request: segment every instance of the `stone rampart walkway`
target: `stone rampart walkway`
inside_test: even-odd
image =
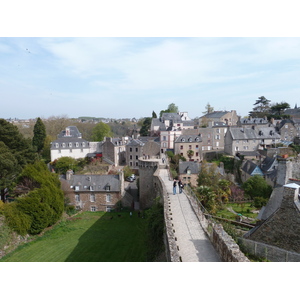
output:
[[[177,185],[177,193],[173,196],[173,181],[170,182],[167,169],[160,169],[159,176],[163,181],[170,199],[171,205],[171,209],[175,233],[177,239],[176,243],[179,248],[179,254],[181,257],[183,262],[217,262],[221,261],[217,253],[206,235],[191,206],[188,199],[184,193],[179,194]]]

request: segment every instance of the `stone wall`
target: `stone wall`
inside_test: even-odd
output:
[[[254,241],[246,239],[240,238],[239,240],[239,244],[243,251],[250,254],[260,258],[268,260],[272,262],[300,262],[300,254],[282,249],[277,247]]]
[[[187,195],[191,205],[201,225],[204,230],[221,258],[223,262],[249,262],[249,260],[240,249],[236,242],[232,238],[224,229],[222,225],[218,224],[211,218],[205,216],[203,211],[201,211],[205,209],[199,206],[196,198],[189,193]],[[186,188],[185,191],[186,194]]]

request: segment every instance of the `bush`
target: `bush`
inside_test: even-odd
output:
[[[30,216],[23,212],[18,209],[16,201],[11,203],[8,203],[4,205],[4,211],[5,221],[8,226],[14,231],[23,236],[26,235],[31,225],[31,220]]]
[[[259,209],[267,204],[268,199],[261,197],[256,197],[254,198],[254,202],[253,204],[255,208]]]
[[[40,233],[43,229],[56,223],[60,218],[64,209],[64,197],[60,182],[56,174],[50,173],[45,164],[41,162],[35,162],[37,163],[25,167],[19,179],[19,182],[28,183],[27,189],[30,189],[28,193],[17,198],[15,202],[11,204],[9,204],[5,210],[5,214],[7,223],[12,229],[23,235],[25,233],[36,234]]]

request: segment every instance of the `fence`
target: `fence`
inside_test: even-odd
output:
[[[239,238],[239,244],[243,251],[250,254],[260,258],[268,260],[272,262],[299,262],[300,260],[300,254],[298,253],[285,250],[284,249],[269,245],[259,242],[242,238]]]

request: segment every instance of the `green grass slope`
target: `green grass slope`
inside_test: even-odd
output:
[[[67,221],[62,222],[47,232],[41,237],[30,243],[21,246],[13,252],[2,258],[0,262],[101,262],[141,262],[146,261],[145,232],[145,219],[138,217],[136,212],[131,218],[128,212],[116,213],[92,212],[84,212],[74,217]]]

